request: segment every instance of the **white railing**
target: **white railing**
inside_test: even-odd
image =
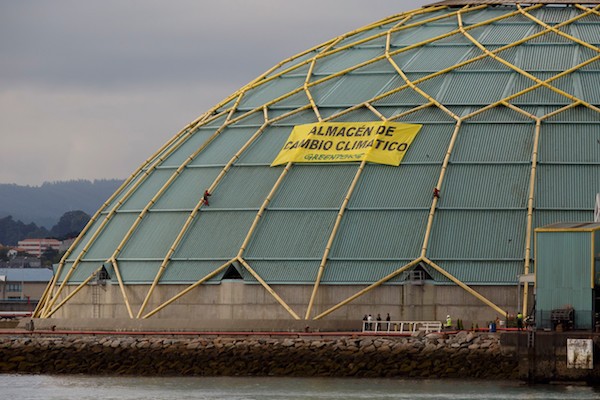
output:
[[[425,333],[440,332],[442,331],[442,323],[438,321],[363,321],[362,328],[362,332],[373,332],[402,333],[412,333],[418,331],[425,331]]]

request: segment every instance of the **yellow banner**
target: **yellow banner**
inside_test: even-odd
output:
[[[285,145],[271,165],[276,166],[290,162],[309,163],[365,161],[382,164],[398,166],[402,160],[408,148],[423,125],[388,122],[373,122],[319,123],[299,125],[294,127]]]

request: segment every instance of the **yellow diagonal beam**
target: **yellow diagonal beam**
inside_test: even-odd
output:
[[[508,313],[507,312],[485,297],[483,296],[473,289],[436,264],[430,260],[424,257],[423,262],[430,266],[449,279],[464,290],[478,299],[493,309],[501,315],[504,316]]]
[[[151,296],[171,259],[172,256],[178,247],[194,221],[204,203],[202,196],[188,216],[188,217],[163,259],[151,286],[137,314],[137,318],[141,317]],[[267,111],[265,107],[264,112],[265,121],[262,126],[258,129],[234,155],[221,171],[207,190],[212,193],[232,166],[240,157],[256,140],[264,131],[269,125]]]
[[[254,277],[273,297],[279,303],[283,306],[294,319],[299,320],[301,319],[286,302],[262,279],[262,277],[241,257],[236,260],[243,265]]]
[[[154,309],[143,316],[142,319],[145,319],[150,317],[157,313],[172,303],[179,299],[199,286],[213,277],[217,275],[226,268],[230,266],[237,259],[232,259],[222,265],[193,284],[189,286],[184,290],[178,293]]]
[[[359,179],[366,165],[366,161],[363,159],[356,173],[339,210],[333,228],[331,232],[323,255],[321,261],[306,312],[305,319],[309,319],[323,274],[324,274],[326,264],[332,247],[346,209]]]
[[[422,261],[422,257],[408,263],[374,283],[370,285],[339,303],[318,315],[313,319],[316,320],[321,319],[345,305],[349,303],[374,289],[393,278]]]
[[[97,269],[85,280],[81,283],[70,293],[54,308],[48,310],[44,316],[44,318],[49,318],[74,296],[94,278],[96,277],[103,267],[102,265]]]

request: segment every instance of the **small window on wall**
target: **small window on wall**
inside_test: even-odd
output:
[[[8,283],[6,286],[6,291],[9,292],[21,292],[22,288],[22,287],[21,283]]]

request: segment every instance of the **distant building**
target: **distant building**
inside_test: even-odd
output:
[[[61,241],[54,239],[41,238],[43,239],[25,239],[18,242],[18,247],[28,253],[39,257],[43,254],[46,249],[50,248],[59,251],[61,245]]]
[[[45,268],[0,268],[0,312],[13,311],[32,311],[39,301],[48,283],[53,278],[53,270]]]
[[[39,258],[31,256],[27,257],[19,256],[11,258],[7,261],[0,261],[0,268],[39,268],[42,266]]]

